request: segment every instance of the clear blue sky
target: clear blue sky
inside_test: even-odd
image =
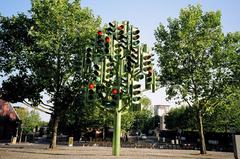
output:
[[[141,42],[149,44],[147,45],[153,46],[154,42],[154,31],[160,22],[166,25],[168,17],[178,17],[179,11],[182,8],[186,7],[190,4],[194,5],[197,4],[201,4],[204,11],[217,10],[221,10],[222,14],[222,24],[224,32],[232,32],[240,30],[240,0],[164,0],[146,0],[148,1],[140,0],[82,0],[82,7],[88,7],[92,9],[94,14],[102,17],[103,23],[107,23],[114,20],[129,20],[131,24],[140,28],[141,34]],[[1,0],[0,7],[0,13],[5,16],[10,16],[19,12],[27,12],[31,7],[30,0]]]
[[[128,20],[132,24],[140,29],[141,42],[149,44],[149,46],[153,46],[155,41],[154,36],[154,31],[160,23],[167,25],[167,17],[177,18],[179,13],[180,9],[186,7],[190,4],[193,5],[198,4],[202,5],[204,12],[215,10],[213,11],[220,10],[222,13],[222,24],[224,33],[231,32],[240,31],[240,0],[164,0],[146,0],[148,1],[140,0],[82,0],[81,7],[88,7],[92,10],[95,15],[102,17],[103,23],[107,23],[117,19],[119,21],[124,20]],[[5,16],[10,16],[19,12],[27,12],[31,7],[30,0],[1,0],[0,7],[0,13]],[[148,92],[147,94],[152,100],[153,104],[166,104],[166,102],[159,103],[159,101],[163,101],[165,97],[163,89],[154,94]]]

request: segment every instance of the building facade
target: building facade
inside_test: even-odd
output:
[[[157,114],[160,118],[159,129],[162,130],[166,130],[164,116],[168,113],[170,109],[170,105],[154,105],[154,113],[155,117]]]
[[[0,99],[0,141],[5,141],[3,142],[9,141],[18,134],[17,133],[17,132],[21,122],[19,117],[18,116],[16,112],[9,102],[3,101],[5,100]]]

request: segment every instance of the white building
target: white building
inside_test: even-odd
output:
[[[167,129],[165,127],[164,116],[168,113],[170,109],[170,105],[154,105],[154,116],[158,115],[159,117],[160,115],[160,121],[159,126],[160,130],[163,130]]]

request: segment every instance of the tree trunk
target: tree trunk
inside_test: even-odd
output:
[[[25,137],[24,141],[26,144],[27,140],[28,134],[26,134]]]
[[[200,140],[200,145],[201,143],[200,148],[200,153],[202,154],[206,154],[207,152],[206,151],[206,147],[204,134],[203,129],[202,116],[202,112],[198,110],[198,125]]]
[[[55,114],[54,113],[53,120],[52,133],[51,142],[49,148],[54,149],[52,148],[56,148],[57,144],[56,146],[57,138],[57,134],[58,124],[60,119],[59,116],[58,116]]]
[[[19,139],[19,143],[23,142],[22,141],[22,137],[23,131],[21,127],[20,132]]]

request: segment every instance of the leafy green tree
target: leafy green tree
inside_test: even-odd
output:
[[[38,48],[42,48],[40,54],[32,56],[33,62],[33,72],[37,74],[37,77],[41,79],[46,86],[45,88],[51,97],[53,104],[54,102],[53,120],[52,141],[50,147],[56,147],[56,139],[58,123],[65,110],[70,107],[75,100],[81,86],[78,78],[78,73],[74,66],[76,59],[81,56],[84,57],[85,49],[89,41],[93,36],[96,29],[100,25],[100,20],[95,18],[88,8],[81,8],[79,0],[76,0],[72,2],[68,2],[68,0],[50,1],[32,0],[32,16],[37,26],[31,30],[31,34],[37,39]]]
[[[17,70],[26,71],[27,67],[27,65],[26,60],[27,60],[25,51],[28,48],[33,44],[33,39],[28,35],[28,31],[30,28],[34,23],[32,19],[23,14],[19,14],[10,18],[8,17],[0,16],[0,69],[0,73],[4,73],[7,74]]]
[[[127,113],[123,114],[121,121],[122,119],[122,129],[127,132],[132,129],[136,130],[145,131],[148,124],[147,123],[148,121],[151,117],[151,112],[148,107],[151,106],[151,101],[147,96],[143,96],[140,100],[140,102],[142,106],[142,110],[130,112],[125,112]]]
[[[181,130],[186,124],[184,123],[186,122],[181,119],[184,117],[186,108],[185,107],[181,107],[179,108],[171,109],[167,114],[165,117],[165,122],[167,130],[168,129],[176,129],[180,128]]]
[[[205,114],[204,117],[204,121],[205,129],[206,131],[223,132],[228,132],[232,130],[230,129],[235,129],[235,131],[239,132],[240,130],[240,108],[239,110],[240,105],[240,101],[239,90],[236,90],[236,93],[230,95],[221,102],[217,107],[209,109]]]
[[[45,110],[52,115],[53,126],[52,133],[52,138],[50,148],[56,147],[56,140],[58,124],[61,116],[77,102],[80,88],[83,82],[83,78],[81,72],[82,65],[78,62],[84,57],[86,47],[93,36],[96,29],[100,24],[100,18],[95,18],[90,9],[81,7],[79,0],[70,1],[66,0],[60,0],[56,1],[48,0],[44,1],[40,0],[32,0],[31,19],[24,16],[20,16],[15,20],[16,17],[8,18],[1,18],[1,26],[0,31],[1,35],[0,43],[1,61],[10,59],[7,64],[2,70],[8,73],[13,72],[8,80],[3,82],[2,87],[1,96],[12,102],[23,102],[32,106],[40,106]],[[50,98],[51,105],[43,102],[43,93],[47,94]],[[19,29],[15,30],[15,26],[10,23],[14,22]],[[17,67],[17,62],[23,65],[24,67]],[[11,39],[5,38],[3,37],[8,35]],[[15,31],[15,35],[10,32]],[[16,48],[15,50],[15,44],[17,44]],[[6,23],[7,25],[2,25]]]
[[[152,114],[150,110],[140,110],[142,111],[138,111],[134,112],[134,122],[132,126],[132,129],[136,130],[140,130],[142,132],[147,133],[148,129],[147,131],[146,128],[148,124],[149,119],[151,118]]]
[[[70,110],[69,108],[62,117],[59,124],[59,130],[60,132],[66,134],[73,135],[78,138],[81,133],[81,132],[85,132],[90,128],[96,129],[96,128],[100,129],[104,129],[106,127],[111,127],[112,125],[113,115],[100,107],[96,105],[91,105],[86,103],[84,104],[75,103],[74,108],[73,106]]]
[[[150,118],[149,118],[144,131],[146,132],[147,135],[149,131],[150,130],[156,130],[154,129],[159,128],[160,120],[160,116],[156,115],[154,116]]]
[[[20,136],[20,140],[21,142],[22,134],[26,135],[32,132],[33,132],[33,130],[37,127],[41,126],[41,119],[39,113],[34,110],[33,110],[29,112],[28,109],[24,108],[19,108],[15,109],[20,118],[21,122],[21,129]]]
[[[201,144],[200,150],[201,154],[206,154],[206,149],[203,126],[203,116],[206,109],[218,105],[223,97],[233,93],[232,89],[228,89],[230,84],[233,87],[239,87],[239,60],[240,54],[236,52],[239,48],[239,33],[230,33],[225,36],[224,35],[221,28],[221,15],[220,11],[214,12],[213,11],[204,13],[199,5],[195,6],[190,6],[187,8],[181,9],[179,18],[174,19],[168,18],[167,30],[162,23],[155,31],[155,36],[156,40],[155,49],[159,56],[159,60],[160,72],[159,76],[161,85],[166,87],[166,92],[169,98],[176,97],[185,102],[192,108],[193,106],[197,121]]]
[[[40,86],[36,87],[36,83],[32,79],[32,77],[28,77],[25,73],[29,71],[29,66],[27,53],[34,43],[33,37],[29,36],[28,32],[33,25],[34,25],[34,21],[30,18],[23,14],[19,14],[12,17],[6,17],[0,16],[0,28],[1,26],[0,33],[0,72],[6,77],[10,77],[5,81],[3,81],[2,86],[0,93],[1,98],[2,98],[13,103],[18,102],[24,102],[24,98],[32,101],[39,97],[39,92],[43,90]]]
[[[143,107],[143,109],[148,109],[149,105],[150,107],[152,103],[151,101],[147,96],[143,96],[140,100],[140,102]]]
[[[196,121],[194,110],[190,107],[181,106],[170,110],[165,117],[166,128],[169,129],[175,130],[180,129],[185,129],[196,130],[196,124],[195,126]]]
[[[39,113],[37,113],[37,112],[33,110],[34,111],[30,111],[29,116],[28,114],[27,118],[23,119],[25,120],[23,124],[24,124],[24,127],[23,128],[26,133],[33,131],[34,128],[36,128],[36,126],[39,126],[41,121]]]
[[[225,99],[219,103],[217,107],[212,107],[207,109],[204,114],[203,119],[204,127],[205,131],[212,132],[228,132],[232,130],[230,129],[235,129],[236,131],[240,131],[239,127],[240,123],[240,116],[239,103],[240,105],[239,98],[239,91],[236,91],[236,93],[234,93],[229,96]],[[179,129],[188,130],[197,130],[197,128],[195,124],[197,122],[194,110],[192,107],[181,106],[183,107],[178,107],[170,110],[166,116],[165,117],[166,128],[175,130],[181,128]]]
[[[130,113],[126,113],[122,115],[121,122],[122,122],[121,125],[121,129],[126,132],[130,131],[133,125],[135,117],[134,119],[134,112],[128,112]]]

